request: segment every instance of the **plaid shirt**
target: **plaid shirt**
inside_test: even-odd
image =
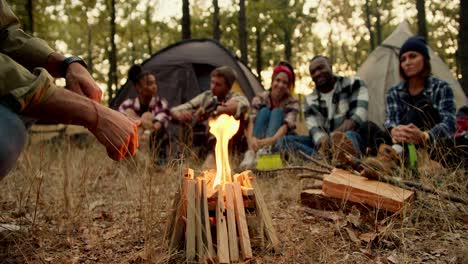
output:
[[[159,121],[166,129],[169,121],[171,117],[169,110],[169,104],[167,100],[158,96],[154,96],[151,100],[149,104],[148,109],[153,115],[153,122]],[[139,100],[138,96],[134,98],[129,98],[122,102],[118,110],[123,113],[128,109],[133,109],[136,113],[141,115],[141,109]]]
[[[422,94],[431,100],[435,109],[439,112],[441,118],[441,122],[437,124],[431,129],[428,132],[432,140],[450,137],[454,134],[456,128],[455,117],[456,110],[453,91],[447,82],[431,76],[427,80]],[[395,127],[401,124],[404,116],[410,109],[409,101],[410,97],[406,82],[402,82],[388,90],[386,100],[386,120],[383,126],[388,129]]]
[[[278,107],[283,111],[285,116],[283,122],[283,123],[287,124],[288,128],[288,133],[294,131],[296,127],[296,123],[297,115],[299,111],[299,101],[293,96],[290,95],[284,99],[282,104]],[[265,91],[254,97],[252,101],[252,105],[251,110],[249,115],[249,119],[253,122],[254,121],[259,110],[263,107],[267,107],[271,109],[272,108],[271,91],[272,90]]]
[[[328,109],[325,100],[321,98],[320,92],[316,89],[314,89],[313,93],[306,97],[304,109],[306,120],[306,124],[309,130],[309,133],[316,146],[320,142],[321,138],[332,132],[342,124],[347,118],[352,120],[356,123],[357,127],[367,120],[368,108],[368,91],[362,80],[335,75],[336,83],[335,81],[334,92],[332,102],[335,107],[334,115],[331,117],[328,116]]]

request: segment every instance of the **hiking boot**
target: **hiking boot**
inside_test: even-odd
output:
[[[354,146],[353,143],[349,137],[347,137],[345,133],[341,132],[333,132],[330,136],[331,139],[332,163],[337,164],[348,164],[349,160],[350,159],[345,156],[349,155],[353,157],[357,157],[357,151]]]
[[[364,170],[360,174],[368,178],[374,179],[378,179],[380,174],[391,174],[393,169],[397,168],[400,161],[400,157],[395,149],[390,146],[382,143],[379,147],[378,152],[376,157],[370,157],[366,159],[363,163]]]
[[[247,169],[254,168],[256,163],[256,155],[254,151],[252,150],[247,150],[244,155],[244,159],[242,161],[239,166],[242,169]]]

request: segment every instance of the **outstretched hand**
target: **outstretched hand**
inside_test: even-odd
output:
[[[96,136],[96,137],[106,148],[109,157],[117,161],[122,159],[127,156],[134,156],[139,146],[138,137],[138,128],[139,123],[112,109],[97,104],[98,116],[97,125],[89,130]]]
[[[101,102],[102,94],[101,90],[89,73],[85,67],[78,63],[73,63],[69,65],[65,78],[66,78],[66,86],[69,90],[81,95],[83,95],[97,102]]]

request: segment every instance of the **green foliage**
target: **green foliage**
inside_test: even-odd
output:
[[[248,0],[246,4],[249,67],[255,69],[259,67],[263,70],[270,68],[280,60],[288,59],[296,69],[299,79],[308,78],[307,63],[313,55],[324,54],[331,58],[337,72],[353,74],[370,53],[369,31],[366,25],[365,0],[345,1],[341,0],[319,1],[297,0]],[[33,0],[33,7],[35,35],[44,39],[54,48],[66,54],[79,55],[92,64],[92,73],[99,83],[107,83],[109,66],[108,53],[110,49],[109,36],[110,32],[109,17],[106,0]],[[126,72],[131,64],[142,62],[160,49],[179,40],[181,35],[180,16],[162,20],[161,7],[166,2],[158,0],[116,0],[116,20],[117,70],[120,84],[126,81]],[[456,73],[456,59],[458,28],[459,0],[435,0],[426,2],[426,9],[429,43]],[[383,41],[392,31],[402,17],[401,10],[406,10],[406,17],[417,33],[415,1],[397,0],[390,1],[380,0],[369,0],[371,19],[371,31],[376,42],[379,30]],[[231,1],[228,7],[220,1],[220,23],[221,35],[220,42],[236,55],[240,56],[238,41],[238,1]],[[191,0],[190,4],[191,12],[191,30],[193,38],[212,38],[212,18],[213,8],[210,0]],[[22,22],[27,20],[27,0],[17,0],[8,2]],[[259,43],[261,50],[256,50]]]

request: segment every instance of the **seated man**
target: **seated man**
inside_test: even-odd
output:
[[[306,97],[306,104],[304,108],[306,118],[306,122],[309,132],[309,136],[298,136],[292,135],[284,137],[281,144],[285,144],[288,149],[293,152],[298,150],[310,155],[316,154],[318,149],[324,154],[329,155],[329,150],[338,151],[344,150],[353,154],[358,154],[353,148],[358,146],[356,132],[360,125],[367,120],[368,98],[368,92],[362,80],[349,78],[334,74],[328,58],[319,54],[313,58],[309,64],[309,71],[315,84],[315,88],[312,94]],[[329,143],[335,143],[331,147]],[[334,132],[333,136],[329,133]],[[341,142],[345,144],[337,144]]]
[[[180,105],[171,109],[172,118],[177,121],[184,123],[188,123],[192,125],[203,123],[212,115],[216,116],[223,114],[231,115],[238,119],[242,119],[249,108],[249,103],[246,97],[231,91],[231,88],[236,79],[236,75],[233,69],[227,66],[222,66],[215,69],[211,72],[210,90],[204,92],[195,97],[190,101]],[[215,140],[210,135],[207,128],[206,133],[207,138],[211,138],[206,145],[208,149],[208,154],[202,167],[207,168],[214,168],[214,150]]]
[[[170,119],[169,104],[166,99],[162,98],[158,95],[158,85],[155,75],[151,72],[143,70],[140,65],[134,65],[129,69],[128,78],[134,86],[138,96],[134,98],[127,98],[119,107],[119,111],[131,118],[135,120],[139,120],[141,124],[139,131],[140,138],[142,138],[146,132],[150,132],[150,150],[155,159],[158,164],[164,164],[167,156],[166,151],[169,141],[166,131]]]

